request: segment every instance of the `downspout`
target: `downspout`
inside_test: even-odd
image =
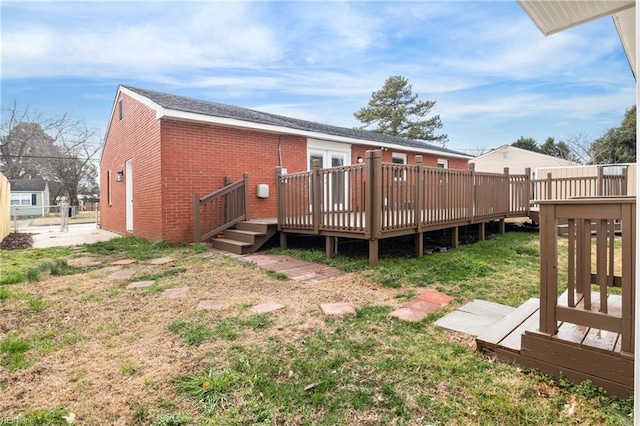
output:
[[[282,138],[284,135],[285,134],[281,134],[278,139],[278,153],[279,163],[279,167],[283,167],[282,152]]]

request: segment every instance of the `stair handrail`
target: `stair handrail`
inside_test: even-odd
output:
[[[230,228],[239,222],[249,219],[248,172],[245,172],[242,179],[229,184],[222,188],[201,198],[197,193],[193,195],[194,243],[200,243],[217,234],[225,230]],[[207,226],[211,228],[209,231],[203,232],[202,226]]]

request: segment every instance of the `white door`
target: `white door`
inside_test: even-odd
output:
[[[325,178],[322,184],[324,195],[324,211],[348,209],[348,175],[343,171],[336,171],[328,174],[324,174]],[[314,160],[320,160],[321,168],[338,167],[349,165],[350,153],[348,152],[314,148],[310,148],[308,152],[309,166],[310,171]]]
[[[126,231],[133,232],[133,196],[132,161],[128,159],[125,163],[125,204],[126,226]]]

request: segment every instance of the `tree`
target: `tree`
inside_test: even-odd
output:
[[[540,152],[540,149],[538,145],[536,140],[532,138],[526,138],[522,136],[520,138],[511,144],[511,146],[535,152]]]
[[[435,135],[435,130],[443,127],[439,115],[434,115],[429,118],[426,118],[436,101],[418,101],[418,94],[412,94],[412,86],[407,79],[401,76],[390,76],[385,82],[381,90],[373,92],[367,107],[362,108],[353,115],[364,125],[358,128],[363,130],[373,126],[377,126],[369,130],[374,132],[403,137],[410,139],[432,142],[440,142],[444,146],[448,139],[446,134]]]
[[[589,147],[590,161],[591,164],[604,164],[627,163],[632,163],[636,161],[636,107],[635,105],[625,112],[625,116],[619,127],[609,129],[599,138],[593,141]]]
[[[7,117],[0,125],[0,171],[11,179],[28,179],[41,178],[49,181],[55,198],[62,195],[67,196],[73,205],[78,205],[78,195],[86,190],[91,194],[97,193],[96,186],[97,169],[92,162],[100,147],[94,130],[88,129],[82,121],[65,114],[54,118],[30,111],[29,105],[21,109],[15,100],[11,107],[3,111],[3,116]]]

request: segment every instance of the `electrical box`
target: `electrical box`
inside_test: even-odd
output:
[[[267,184],[258,184],[257,187],[257,197],[260,198],[268,198],[269,196],[269,185]]]

